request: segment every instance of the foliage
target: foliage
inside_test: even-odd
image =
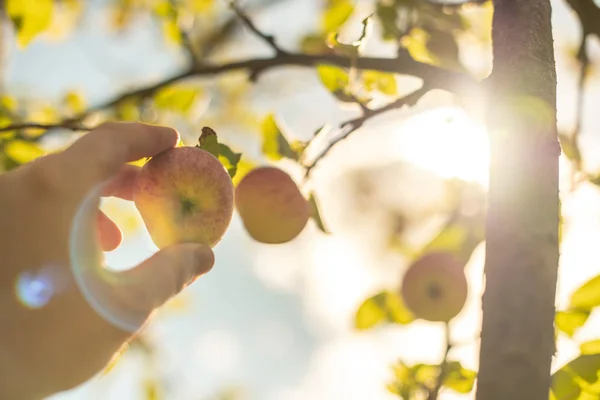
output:
[[[190,66],[182,73],[127,92],[103,104],[89,105],[85,94],[73,89],[66,91],[60,102],[17,97],[5,92],[0,98],[0,172],[8,171],[48,153],[43,139],[52,135],[91,128],[84,124],[93,121],[93,125],[107,119],[181,124],[199,139],[198,146],[210,152],[220,160],[235,183],[263,161],[249,157],[232,138],[206,129],[210,116],[198,111],[207,100],[216,101],[225,112],[216,119],[222,125],[232,124],[240,130],[256,133],[257,144],[266,163],[288,162],[306,170],[305,178],[332,146],[362,126],[369,118],[416,102],[424,94],[434,88],[452,90],[452,81],[477,84],[461,59],[461,38],[472,30],[473,22],[465,11],[470,6],[443,6],[433,1],[409,0],[372,0],[373,15],[363,16],[353,0],[323,0],[316,27],[303,33],[297,40],[299,54],[280,48],[273,37],[254,26],[250,18],[242,14],[241,23],[276,52],[268,66],[258,57],[224,64],[221,57],[211,57],[211,48],[233,40],[229,24],[208,35],[202,28],[232,11],[215,0],[118,0],[110,3],[107,17],[113,29],[119,32],[136,28],[135,20],[143,15],[150,16],[160,28],[165,42],[190,56]],[[253,81],[269,68],[288,65],[313,67],[323,91],[341,103],[355,105],[361,116],[336,126],[338,137],[316,156],[310,151],[326,129],[320,129],[309,139],[300,139],[302,135],[289,129],[275,109],[260,113],[251,106],[244,88],[235,81],[220,86],[208,84],[204,76],[243,70]],[[484,240],[485,195],[476,194],[477,212],[465,211],[466,206],[472,207],[473,198],[465,193],[467,185],[459,182],[451,209],[446,211],[444,226],[418,247],[409,246],[401,240],[394,243],[395,249],[411,260],[431,251],[447,251],[457,256],[466,264],[477,246]],[[6,0],[6,13],[14,30],[16,44],[21,49],[51,38],[55,30],[63,26],[75,27],[89,5],[82,0]],[[423,395],[436,395],[440,385],[460,393],[472,391],[476,373],[445,357],[439,365],[423,364],[408,365],[400,361],[393,366],[394,379],[388,386],[389,391],[404,399],[415,399]],[[552,376],[551,398],[558,400],[597,398],[600,392],[600,343],[595,340],[581,344],[581,355],[560,368]],[[395,282],[364,299],[356,309],[354,325],[357,330],[365,331],[390,325],[405,326],[416,321],[398,291]],[[600,278],[598,274],[573,293],[567,306],[556,313],[556,329],[573,339],[600,304]],[[579,131],[559,134],[563,151],[581,175],[593,184],[600,185],[599,173],[584,171],[578,139]],[[592,2],[568,1],[585,27],[579,59],[586,60],[585,43],[589,35],[600,33],[585,15],[600,15]],[[313,189],[306,193],[315,227],[323,233],[330,233],[319,205],[319,194]],[[364,50],[372,40],[378,40],[395,47],[398,59],[367,57]],[[422,91],[407,95],[399,79],[403,75],[415,76],[423,81]],[[161,391],[156,380],[148,380],[144,385],[147,399],[159,399]],[[488,7],[490,2],[471,1],[475,6]],[[360,27],[351,23],[360,17]],[[583,83],[587,68],[582,68]],[[384,104],[377,109],[372,104]],[[198,53],[205,57],[199,62]]]

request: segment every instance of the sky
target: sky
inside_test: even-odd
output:
[[[412,176],[413,185],[381,179],[377,184],[393,202],[422,200],[426,194],[438,200],[439,177],[459,177],[486,185],[487,164],[485,128],[472,114],[459,108],[448,95],[433,93],[415,107],[376,118],[333,151],[315,172],[313,185],[321,198],[323,215],[336,235],[324,236],[311,224],[294,242],[280,246],[258,245],[245,234],[237,214],[224,240],[215,248],[216,266],[177,298],[186,308],[178,309],[176,304],[159,311],[148,328],[148,337],[156,344],[159,375],[169,386],[168,400],[204,400],[222,388],[233,385],[245,388],[249,400],[327,400],[393,400],[383,387],[390,377],[389,365],[399,358],[411,362],[438,362],[443,351],[441,327],[418,321],[406,327],[390,326],[364,333],[352,330],[353,313],[363,299],[381,289],[397,286],[408,260],[382,247],[376,213],[361,219],[350,201],[347,186],[353,170],[386,170],[389,176],[406,173],[406,160],[428,172]],[[87,13],[83,29],[64,41],[37,40],[24,50],[10,49],[4,84],[14,93],[58,100],[67,89],[80,89],[91,104],[108,99],[122,91],[175,73],[184,67],[185,55],[163,43],[161,31],[149,21],[143,21],[123,36],[106,35],[104,18],[95,9]],[[341,107],[322,90],[311,70],[293,69],[266,74],[253,89],[259,108],[276,111],[291,132],[311,132],[324,121],[334,124],[346,119],[356,110]],[[596,241],[600,234],[600,193],[588,184],[562,200],[568,222],[562,249],[558,304],[566,304],[570,291],[599,272]],[[75,390],[54,396],[51,400],[105,399],[139,399],[142,380],[149,374],[147,358],[129,351],[108,375],[95,377]],[[482,265],[484,250],[480,245],[467,267],[470,289],[466,307],[452,325],[453,340],[462,343],[450,355],[476,370]],[[559,126],[569,127],[573,123],[576,76],[564,52],[577,46],[578,33],[574,18],[560,1],[553,1],[559,76]],[[282,44],[291,46],[296,35],[314,24],[317,1],[296,0],[255,17],[256,23],[276,34]],[[140,224],[128,233],[122,247],[104,256],[112,268],[129,268],[157,251]],[[598,77],[593,75],[586,104],[587,117],[582,136],[591,171],[600,169],[597,133],[600,115],[594,109],[599,94]],[[265,49],[247,34],[234,55],[265,54]],[[577,344],[560,337],[557,366],[576,355]],[[600,337],[600,322],[595,314],[576,340],[580,341]],[[125,209],[135,213],[133,205],[109,199],[103,205],[109,214]],[[470,63],[487,65],[484,52],[473,55]],[[266,86],[285,80],[277,92],[264,94]],[[472,398],[443,391],[442,400]],[[593,58],[600,63],[598,42],[591,43]],[[280,165],[297,178],[299,171],[285,162]],[[562,188],[567,188],[567,168],[563,168]]]

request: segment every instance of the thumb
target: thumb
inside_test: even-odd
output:
[[[211,270],[214,264],[214,255],[210,247],[199,244],[186,243],[171,246],[162,250],[132,269],[118,274],[120,283],[113,288],[115,298],[128,313],[139,315],[140,319],[146,319],[151,313],[181,291],[200,276]]]

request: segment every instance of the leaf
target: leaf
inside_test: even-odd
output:
[[[6,11],[12,22],[17,33],[17,42],[20,47],[25,47],[37,36],[49,27],[52,21],[54,5],[52,0],[6,0]]]
[[[209,152],[214,156],[218,158],[221,163],[227,170],[231,178],[235,177],[242,154],[234,152],[230,147],[222,143],[219,143],[217,135],[215,131],[209,127],[203,127],[201,137],[200,135],[198,147]]]
[[[359,307],[356,313],[355,320],[355,328],[359,330],[365,330],[370,329],[384,322],[393,323],[404,325],[414,321],[414,316],[406,307],[401,297],[396,293],[389,291],[383,291],[365,300]]]
[[[401,360],[392,366],[394,377],[394,382],[387,385],[387,390],[393,394],[397,395],[406,400],[413,398],[413,392],[417,389],[413,374],[414,374],[414,370]]]
[[[324,86],[331,92],[333,93],[337,91],[344,91],[348,87],[349,83],[349,77],[345,70],[341,68],[333,66],[321,64],[316,66],[316,69],[319,77]]]
[[[79,92],[73,91],[69,91],[64,95],[63,101],[68,111],[73,114],[77,114],[82,112],[85,110],[86,104],[85,100]]]
[[[571,295],[569,308],[574,309],[590,310],[600,304],[600,274],[591,279],[581,286]]]
[[[371,91],[376,90],[384,94],[389,95],[397,95],[397,86],[395,74],[391,73],[383,72],[372,70],[366,70],[362,72],[361,77],[362,83],[367,91]]]
[[[257,166],[253,163],[247,160],[247,158],[242,158],[238,164],[237,163],[237,168],[235,177],[232,179],[234,186],[237,186],[243,177],[249,172]]]
[[[4,153],[14,161],[19,164],[23,164],[28,163],[46,154],[46,152],[39,147],[36,143],[20,140],[12,140],[4,145]]]
[[[350,92],[350,82],[348,73],[344,69],[333,66],[321,64],[316,67],[319,78],[323,84],[338,100],[345,102],[356,102],[357,100]]]
[[[144,399],[147,400],[160,400],[158,383],[154,380],[146,380],[144,383]]]
[[[215,4],[215,0],[192,0],[188,2],[190,10],[194,13],[201,13],[209,11],[213,8]]]
[[[199,139],[199,148],[207,151],[214,156],[218,158],[220,153],[220,147],[218,141],[216,132],[212,129],[208,127],[202,127],[202,133]]]
[[[270,114],[261,122],[262,140],[262,151],[267,158],[276,161],[280,160],[285,157],[297,161],[299,158],[299,154],[292,149],[288,141],[283,134],[275,118],[274,114]]]
[[[598,389],[600,366],[600,354],[593,354],[589,355],[582,355],[566,364],[552,375],[551,398],[558,400],[572,400],[595,399],[599,397]]]
[[[360,36],[357,40],[349,44],[340,42],[338,33],[330,33],[328,36],[328,47],[334,49],[338,53],[353,58],[358,57],[364,48],[372,30],[371,15],[362,20],[362,24],[363,28]]]
[[[325,10],[323,14],[321,24],[324,31],[328,33],[337,31],[348,19],[354,10],[354,3],[350,0],[328,0],[327,8]]]
[[[330,233],[326,228],[323,223],[322,219],[320,215],[319,208],[314,193],[311,193],[309,197],[309,203],[311,210],[311,217],[315,222],[317,226],[322,232],[326,234],[330,234]]]
[[[385,40],[391,40],[400,38],[402,35],[400,31],[397,26],[396,22],[398,18],[398,10],[394,4],[386,4],[385,2],[379,1],[376,6],[376,15],[378,18],[382,28],[382,38]]]
[[[577,330],[583,326],[586,322],[590,314],[588,310],[571,309],[571,310],[557,312],[555,316],[555,322],[557,329],[566,334],[570,337],[573,337]]]
[[[231,150],[227,145],[220,143],[219,146],[219,154],[218,158],[227,170],[231,178],[234,178],[237,172],[238,166],[241,159],[242,153],[237,153]]]
[[[154,103],[157,108],[177,112],[184,114],[187,114],[190,110],[199,96],[200,92],[197,88],[181,85],[174,85],[161,89],[154,97]]]
[[[300,47],[303,53],[314,55],[319,54],[328,53],[332,51],[327,44],[327,37],[322,34],[308,34],[302,38],[300,43]]]
[[[125,121],[136,121],[140,120],[141,116],[140,108],[139,103],[139,99],[134,98],[121,101],[115,108],[115,114],[117,119]]]
[[[477,374],[476,372],[465,368],[457,361],[451,361],[446,364],[446,374],[443,385],[459,393],[465,394],[472,391]]]
[[[585,355],[594,354],[600,354],[600,339],[596,339],[596,340],[587,341],[581,344],[580,346],[580,350],[581,354]]]
[[[571,136],[566,135],[559,132],[558,138],[559,137],[562,152],[564,153],[567,158],[574,162],[581,162],[581,155],[578,147]]]
[[[439,66],[450,69],[459,70],[463,69],[459,59],[459,48],[454,35],[450,32],[433,28],[426,30],[422,28],[415,28],[411,30],[410,34],[402,38],[402,44],[408,51],[413,59],[420,62]]]
[[[180,29],[176,21],[170,19],[167,20],[163,20],[162,25],[162,29],[164,37],[166,42],[170,44],[174,44],[178,45],[182,42],[182,38]]]

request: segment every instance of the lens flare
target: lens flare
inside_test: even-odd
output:
[[[26,271],[19,275],[15,283],[15,290],[17,298],[23,305],[29,308],[35,309],[43,307],[48,304],[52,297],[55,296],[65,289],[68,277],[65,270],[55,266],[46,266],[36,271]]]
[[[131,285],[131,281],[125,281],[124,276],[107,268],[105,264],[97,236],[96,221],[101,192],[105,184],[102,184],[90,191],[81,204],[73,220],[69,243],[70,262],[76,283],[85,298],[93,309],[108,322],[125,331],[136,332],[143,324],[147,315],[127,307],[118,300],[122,297],[114,295],[119,291],[123,291],[126,287]]]

